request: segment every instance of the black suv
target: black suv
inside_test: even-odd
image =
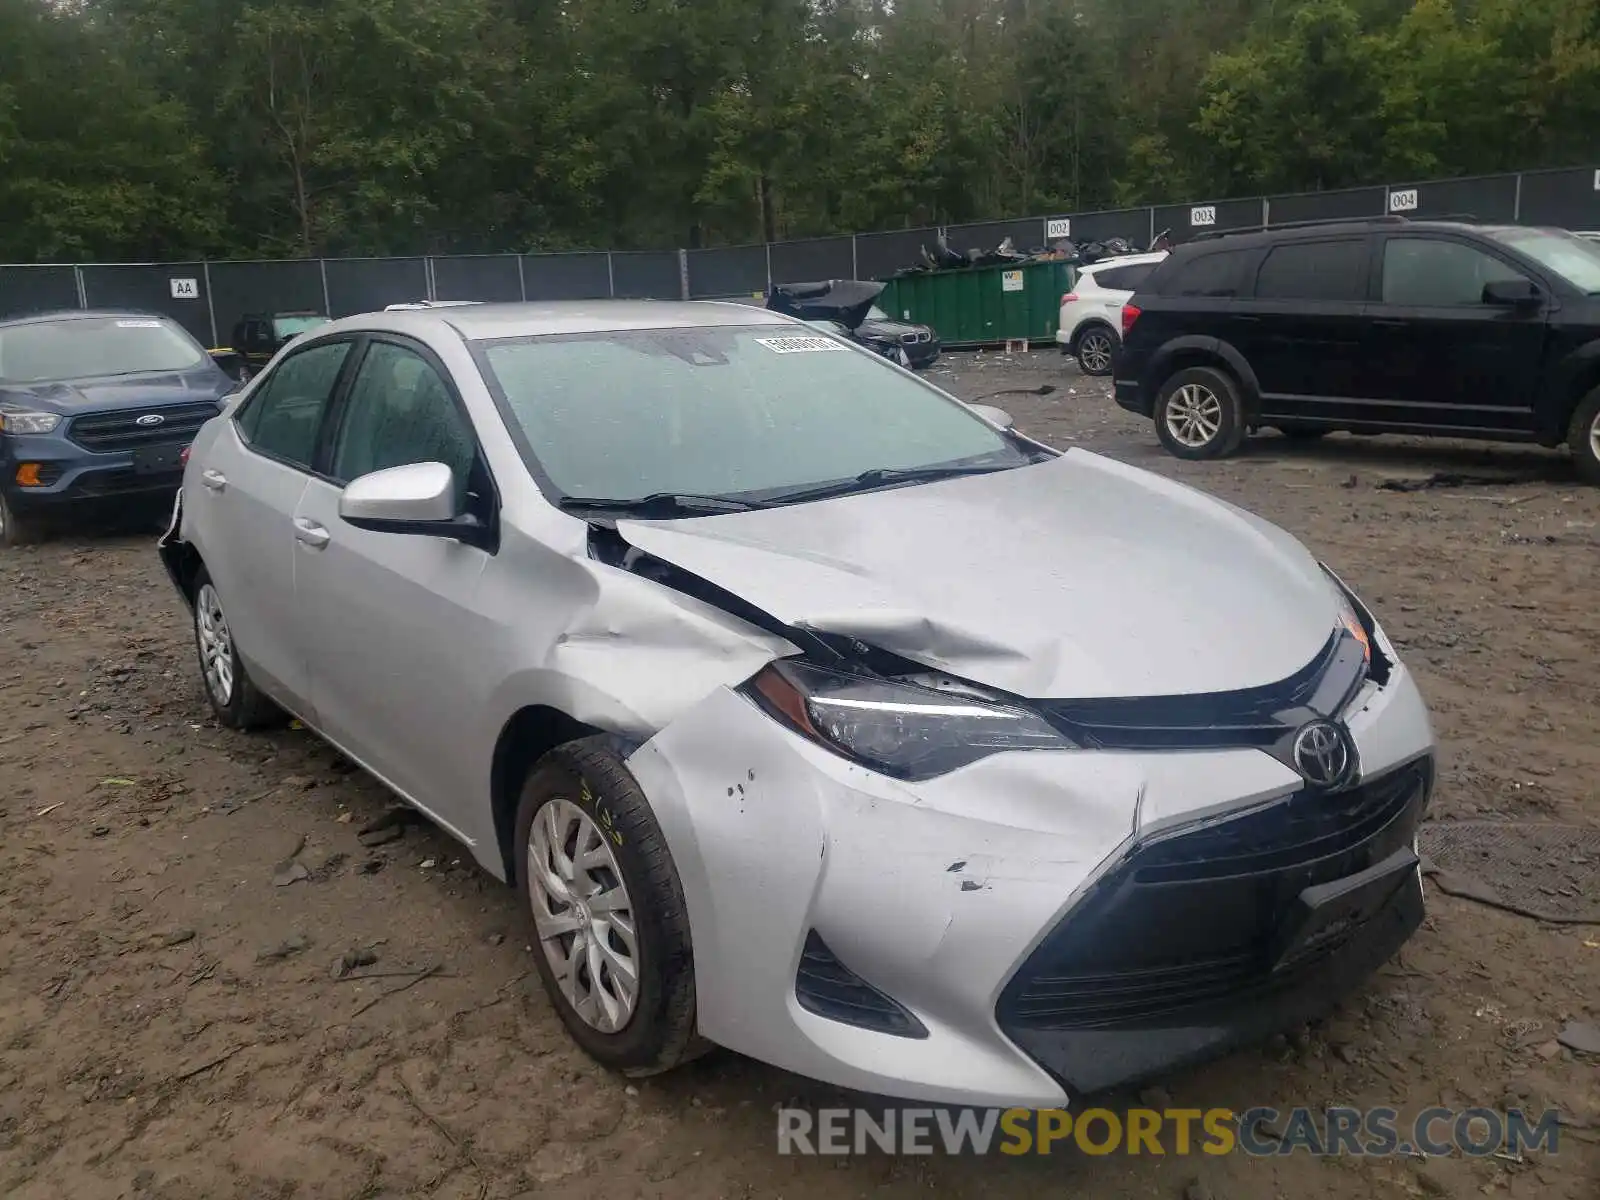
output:
[[[1600,484],[1600,245],[1559,230],[1390,217],[1351,222],[1302,224],[1200,237],[1172,252],[1123,309],[1123,341],[1113,370],[1116,402],[1154,421],[1162,445],[1181,459],[1208,459],[1233,453],[1249,431],[1271,426],[1292,437],[1312,438],[1334,430],[1568,444],[1582,476]]]
[[[312,310],[266,314],[246,314],[234,325],[231,350],[242,360],[241,378],[248,379],[261,370],[284,345],[302,334],[329,322],[330,318]]]

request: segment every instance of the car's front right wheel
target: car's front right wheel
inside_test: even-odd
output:
[[[696,996],[687,907],[667,843],[643,792],[607,738],[597,735],[556,748],[538,761],[523,784],[515,829],[515,880],[532,912],[536,940],[535,963],[546,991],[570,1034],[596,1061],[632,1077],[662,1073],[702,1052],[707,1046],[696,1034]]]
[[[1228,374],[1213,367],[1191,367],[1177,372],[1166,381],[1159,392],[1154,414],[1158,438],[1170,454],[1186,460],[1207,460],[1226,456],[1237,450],[1246,433],[1242,403],[1237,384]]]
[[[1580,476],[1588,483],[1600,485],[1600,388],[1595,388],[1579,405],[1573,416],[1568,435],[1568,445]]]

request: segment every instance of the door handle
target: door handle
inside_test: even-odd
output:
[[[1232,314],[1232,320],[1239,322],[1250,323],[1260,323],[1262,318],[1258,315],[1246,314]]]
[[[327,528],[306,518],[294,518],[295,539],[313,549],[324,549],[331,539],[331,535]]]
[[[1381,328],[1405,328],[1409,326],[1410,322],[1402,319],[1385,319],[1379,318],[1372,321],[1373,326]]]
[[[203,486],[212,491],[221,492],[227,487],[226,477],[220,472],[214,469],[205,469],[201,475],[201,482]]]

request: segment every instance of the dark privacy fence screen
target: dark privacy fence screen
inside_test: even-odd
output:
[[[615,298],[652,299],[759,298],[774,284],[841,278],[886,278],[919,262],[924,247],[933,248],[941,231],[955,251],[992,250],[1008,237],[1020,252],[1069,236],[1080,241],[1122,238],[1142,249],[1164,230],[1179,242],[1202,231],[1395,214],[1424,218],[1459,217],[1600,231],[1600,167],[1583,167],[1295,194],[1025,218],[706,249],[310,260],[230,261],[148,264],[0,265],[0,317],[62,308],[135,308],[168,314],[209,346],[226,345],[243,314],[307,310],[342,316],[422,299],[501,301]]]

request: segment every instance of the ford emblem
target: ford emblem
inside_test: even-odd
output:
[[[139,416],[136,420],[136,424],[140,426],[154,426],[164,423],[165,419],[163,415],[156,413],[151,413]]]

